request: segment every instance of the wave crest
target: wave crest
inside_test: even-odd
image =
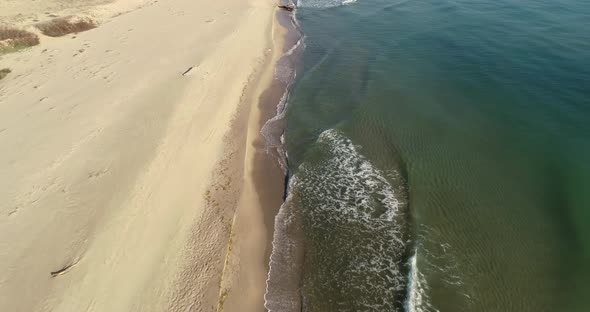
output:
[[[353,4],[354,3],[358,1],[356,0],[299,0],[297,6],[299,7],[320,8],[327,8]]]

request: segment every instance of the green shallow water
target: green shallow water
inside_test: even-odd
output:
[[[306,37],[301,69],[288,102],[286,140],[290,168],[298,183],[291,186],[294,209],[300,214],[304,249],[301,291],[304,311],[590,311],[590,143],[590,2],[581,0],[467,1],[427,1],[362,0],[340,7],[336,1],[300,0],[297,18]]]

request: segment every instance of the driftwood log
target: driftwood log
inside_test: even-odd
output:
[[[294,10],[295,8],[293,6],[285,5],[278,5],[278,8],[285,10],[289,12],[295,11]]]

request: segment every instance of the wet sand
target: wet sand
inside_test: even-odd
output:
[[[286,30],[276,19],[273,28],[273,39],[274,47],[257,82],[252,84],[254,88],[245,101],[254,103],[249,114],[244,162],[244,179],[243,190],[239,200],[232,229],[232,248],[228,248],[228,255],[220,297],[222,299],[224,311],[267,311],[264,307],[264,297],[270,254],[272,250],[272,238],[274,226],[274,218],[282,203],[283,199],[285,174],[276,156],[268,150],[267,142],[261,134],[264,124],[277,114],[277,105],[285,91],[286,85],[277,81],[275,75],[276,63],[285,51],[286,45],[285,38]],[[279,17],[284,13],[279,12]]]

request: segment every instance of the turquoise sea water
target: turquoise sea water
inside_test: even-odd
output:
[[[289,196],[279,215],[266,297],[268,309],[275,311],[590,311],[590,106],[590,1],[510,0],[360,0],[356,1],[300,0],[296,17],[305,36],[300,68],[287,102],[285,141],[290,173]]]

